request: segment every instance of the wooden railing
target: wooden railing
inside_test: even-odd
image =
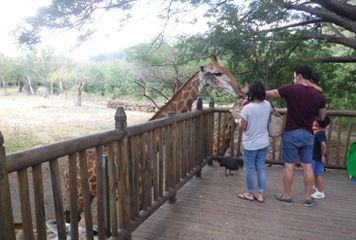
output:
[[[347,156],[351,143],[356,141],[356,111],[334,111],[330,110],[326,112],[331,119],[330,125],[326,129],[328,151],[327,152],[327,161],[326,168],[339,169],[346,169],[346,164]],[[281,157],[281,136],[276,138],[270,138],[270,147],[267,156],[266,162],[273,164],[283,164]],[[242,158],[242,131],[238,128],[236,128],[233,139],[227,152],[229,157],[230,156],[237,158]],[[222,124],[218,124],[219,122],[223,122],[223,120],[229,112],[230,108],[215,108],[214,111],[216,115],[216,127],[222,130],[216,132],[224,132],[223,128],[226,127]],[[286,110],[284,109],[277,110],[282,114],[285,121]],[[218,137],[220,142],[225,141],[225,137],[221,133]],[[222,159],[222,156],[213,156],[214,159]],[[222,146],[220,143],[218,146]]]
[[[122,108],[118,108],[115,115],[115,130],[103,132],[87,136],[59,142],[11,154],[5,156],[4,142],[0,132],[0,239],[15,239],[14,220],[10,189],[16,187],[9,184],[9,175],[16,171],[18,180],[22,228],[24,239],[34,239],[34,231],[38,239],[47,239],[46,232],[46,213],[54,210],[43,201],[49,193],[44,190],[43,170],[49,163],[52,191],[52,199],[55,215],[59,239],[67,239],[67,234],[65,225],[63,191],[61,167],[63,161],[68,161],[70,173],[70,189],[69,204],[71,219],[76,219],[78,211],[77,204],[77,174],[81,176],[86,234],[86,239],[93,239],[93,221],[97,222],[98,239],[107,239],[110,232],[110,239],[130,239],[132,231],[136,228],[156,210],[167,201],[174,203],[176,199],[176,191],[195,175],[200,176],[201,169],[208,161],[212,153],[212,144],[214,124],[213,117],[213,109],[202,110],[202,101],[198,101],[197,110],[192,112],[177,116],[173,112],[167,118],[151,121],[143,124],[127,127],[125,112]],[[89,195],[88,168],[86,160],[86,150],[95,148],[96,153],[96,176],[97,208],[93,214]],[[70,221],[70,239],[79,239],[78,222]],[[108,170],[102,168],[102,152],[104,145],[108,150]],[[109,179],[107,188],[104,183],[106,170]],[[105,197],[104,190],[109,189],[109,202]],[[77,173],[76,160],[80,162],[80,169]],[[28,175],[32,170],[32,185]]]
[[[15,240],[14,217],[14,204],[11,199],[11,192],[17,186],[9,183],[9,175],[17,174],[19,207],[24,239],[47,239],[45,224],[49,213],[54,211],[57,225],[58,239],[67,239],[64,215],[63,177],[61,173],[61,167],[64,161],[68,161],[70,173],[70,194],[68,203],[72,220],[76,218],[78,212],[77,201],[77,173],[81,177],[83,192],[83,203],[86,233],[86,239],[93,239],[93,225],[97,224],[99,239],[123,239],[130,239],[132,232],[155,211],[167,201],[174,204],[177,191],[194,176],[199,176],[203,166],[215,157],[224,156],[213,156],[212,148],[215,128],[220,127],[215,121],[224,117],[228,112],[229,108],[215,108],[211,105],[204,111],[199,100],[197,110],[179,115],[172,113],[166,118],[147,122],[143,124],[127,127],[125,111],[118,107],[115,116],[115,129],[87,136],[59,142],[7,155],[5,154],[4,141],[0,132],[0,239]],[[329,111],[332,121],[327,131],[329,151],[327,167],[344,169],[348,147],[356,138],[354,123],[356,112]],[[89,195],[88,170],[86,153],[87,149],[96,149],[97,208],[93,210]],[[271,139],[270,151],[267,159],[267,163],[280,164],[280,138]],[[230,147],[230,156],[241,158],[241,133],[238,129],[234,135],[234,140]],[[78,222],[70,221],[70,239],[79,239]],[[48,193],[43,186],[46,180],[45,171],[49,171],[52,192]],[[108,150],[106,168],[101,168],[103,159],[102,152],[104,147]],[[77,172],[76,161],[80,162],[80,168]],[[47,205],[44,199],[50,200],[52,206]],[[220,141],[224,141],[224,136],[220,136]]]

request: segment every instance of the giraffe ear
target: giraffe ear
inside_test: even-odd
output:
[[[242,90],[243,93],[247,94],[249,90],[249,83],[245,81],[244,86],[244,88]]]

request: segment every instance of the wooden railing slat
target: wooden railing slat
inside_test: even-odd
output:
[[[61,239],[66,239],[66,233],[65,224],[62,195],[60,180],[60,173],[57,159],[54,159],[49,162],[51,176],[52,188],[53,195],[56,220],[58,234],[58,238]]]
[[[158,133],[157,129],[153,131],[153,137],[152,141],[153,141],[152,147],[153,151],[152,160],[153,173],[152,171],[153,177],[152,181],[153,187],[153,197],[154,201],[157,201],[159,196],[159,192],[158,173],[158,154],[157,149],[158,151],[157,138]]]
[[[116,164],[114,164],[118,161],[117,156],[115,149],[116,142],[109,144],[109,161],[108,165],[109,175],[109,180],[110,200],[110,211],[111,231],[113,238],[118,236],[118,230],[117,211],[117,207],[116,200],[117,192],[116,187],[117,183],[116,174]]]
[[[10,190],[9,177],[8,173],[6,169],[7,161],[4,144],[4,139],[2,134],[0,131],[0,217],[0,239],[15,240],[15,233],[13,216],[12,209],[11,195]]]
[[[73,153],[75,154],[70,154],[68,158],[69,178],[69,201],[70,217],[71,235],[71,239],[79,239],[78,226],[78,220],[77,222],[78,214],[78,210],[77,199],[78,195],[77,190],[77,181],[78,183],[77,175],[79,174],[77,168],[77,164],[79,164],[79,159],[77,163],[77,153]]]
[[[91,202],[89,193],[88,172],[87,160],[87,156],[85,151],[79,152],[80,171],[81,184],[82,188],[82,193],[83,207],[85,220],[86,232],[86,236],[88,240],[93,240],[93,226],[92,219]]]
[[[163,140],[165,133],[164,135],[164,130],[163,128],[159,128],[159,144],[160,142],[159,151],[159,197],[161,197],[163,196],[164,182],[164,171],[165,173],[164,166],[164,162],[163,164],[164,158],[164,150],[163,143],[162,145]]]
[[[148,136],[147,157],[147,183],[146,187],[147,191],[147,205],[149,208],[152,204],[152,192],[153,176],[153,172],[152,174],[153,168],[153,152],[157,150],[153,150],[153,148],[154,136],[153,131],[150,131],[149,130],[147,138]]]
[[[130,202],[131,207],[131,211],[130,216],[131,214],[131,220],[134,220],[138,212],[137,211],[136,199],[137,189],[137,182],[136,177],[137,179],[136,172],[136,158],[135,154],[136,150],[135,140],[135,136],[128,138],[128,147],[129,159],[132,159],[129,161],[130,177],[129,175],[131,184],[130,187],[131,187],[130,192],[131,196],[130,197],[131,204]]]
[[[338,121],[337,135],[336,150],[336,155],[335,153],[336,163],[338,165],[340,165],[340,156],[341,140],[342,123],[342,120],[339,116]]]
[[[119,167],[120,165],[120,180],[119,189],[122,189],[121,194],[122,192],[123,196],[121,199],[123,202],[121,203],[122,209],[121,207],[120,211],[123,211],[123,215],[124,219],[123,218],[124,228],[127,229],[130,225],[130,218],[131,220],[130,212],[131,214],[130,197],[129,191],[130,189],[129,172],[129,166],[128,161],[129,163],[128,154],[128,137],[124,136],[122,140],[119,144],[120,144],[120,148],[121,152],[119,163],[120,161]]]
[[[351,135],[352,130],[353,126],[353,120],[352,118],[350,122],[349,120],[349,123],[347,133],[345,148],[344,154],[344,158],[342,164],[346,166],[346,163],[348,155],[349,148]]]
[[[40,240],[46,240],[47,238],[46,234],[45,215],[44,195],[43,188],[43,181],[42,168],[42,164],[32,167],[32,178],[33,182],[34,198],[35,213],[36,221],[37,239]]]
[[[96,188],[97,208],[97,214],[98,232],[98,236],[99,240],[102,240],[106,238],[105,224],[104,209],[104,191],[103,186],[104,188],[103,179],[104,177],[102,163],[102,147],[100,146],[101,147],[96,147]]]
[[[17,172],[19,188],[20,199],[21,211],[23,228],[24,238],[26,240],[32,240],[34,239],[33,232],[33,227],[31,211],[30,200],[29,187],[27,169],[24,169]]]
[[[332,134],[334,122],[334,118],[332,117],[330,117],[330,123],[328,127],[327,138],[327,148],[328,150],[326,154],[327,155],[326,162],[327,163],[332,163],[332,154],[330,154],[331,150],[332,140]]]

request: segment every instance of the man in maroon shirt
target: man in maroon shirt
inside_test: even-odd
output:
[[[305,195],[305,206],[310,207],[313,203],[311,196],[313,182],[312,161],[313,135],[312,128],[313,122],[316,117],[324,119],[326,112],[325,103],[325,99],[319,87],[312,83],[312,69],[306,66],[299,66],[295,68],[294,77],[294,84],[287,85],[266,92],[266,96],[271,99],[276,98],[284,98],[287,103],[287,111],[286,124],[282,139],[282,160],[284,164],[283,182],[284,188],[284,193],[275,196],[277,200],[289,205],[293,203],[292,196],[292,186],[294,174],[294,166],[298,154],[299,156],[304,173]]]

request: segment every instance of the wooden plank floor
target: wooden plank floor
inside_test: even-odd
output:
[[[273,166],[266,169],[267,173],[266,199],[264,203],[253,202],[239,199],[236,194],[246,189],[243,171],[236,172],[233,176],[224,177],[224,169],[216,165],[204,167],[201,179],[195,177],[179,190],[176,203],[171,205],[166,203],[139,227],[132,234],[132,240],[197,240],[258,239],[285,239],[302,240],[306,239],[321,240],[329,239],[356,240],[356,185],[351,182],[344,173],[338,173],[329,171],[324,174],[326,193],[326,198],[318,201],[310,208],[303,206],[304,194],[304,189],[301,169],[296,169],[293,189],[294,195],[294,205],[288,206],[273,199],[274,194],[282,192],[282,166]]]

